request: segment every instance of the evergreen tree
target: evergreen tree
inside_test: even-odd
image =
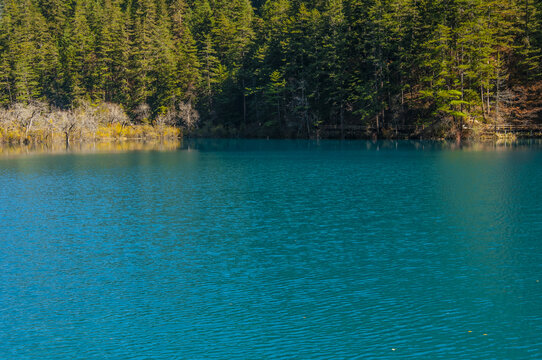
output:
[[[101,26],[98,31],[96,45],[96,54],[98,63],[99,85],[99,91],[97,95],[103,100],[112,102],[125,104],[127,102],[128,84],[128,72],[130,44],[125,17],[122,12],[120,0],[105,0],[101,17],[102,17]]]
[[[4,93],[4,99],[8,98],[12,101],[25,102],[35,99],[42,99],[47,95],[54,94],[54,81],[57,77],[55,69],[58,65],[58,52],[51,35],[43,30],[47,25],[39,10],[31,0],[16,1],[12,0],[7,0],[3,6],[1,22],[3,31],[2,42],[1,70],[3,81],[7,89]]]
[[[177,0],[172,3],[171,7],[173,26],[173,35],[175,42],[175,52],[177,61],[176,68],[176,82],[175,86],[177,90],[176,97],[180,100],[190,100],[192,104],[198,94],[201,79],[200,68],[200,61],[198,58],[198,51],[196,43],[192,35],[188,22],[188,7],[184,0]]]
[[[95,50],[95,36],[91,30],[88,21],[88,14],[90,10],[86,5],[84,0],[77,0],[75,7],[73,20],[69,23],[64,32],[62,46],[62,61],[66,75],[66,88],[69,89],[70,100],[76,102],[89,99],[93,96],[97,83],[99,83],[98,75],[96,71],[97,65]]]
[[[147,103],[152,93],[152,70],[153,55],[156,44],[156,37],[157,32],[156,25],[156,5],[153,0],[136,0],[134,5],[135,7],[135,13],[133,19],[133,37],[130,55],[131,61],[130,75],[131,95],[130,101],[132,109]]]
[[[76,106],[83,101],[116,103],[122,105],[134,118],[151,120],[162,114],[190,114],[197,109],[205,121],[249,134],[257,128],[279,135],[311,136],[321,124],[339,125],[341,129],[350,124],[365,124],[379,132],[392,124],[421,124],[452,129],[460,136],[463,128],[475,122],[496,123],[510,119],[510,109],[528,97],[527,112],[536,113],[542,78],[542,4],[534,0],[315,0],[270,0],[266,1],[234,0],[0,0],[0,105],[7,106],[15,102],[45,101],[60,107]]]

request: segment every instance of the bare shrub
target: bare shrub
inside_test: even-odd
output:
[[[73,110],[63,111],[65,110],[56,110],[53,114],[53,116],[55,127],[65,135],[65,141],[68,146],[70,139],[77,130],[80,123],[76,115]]]
[[[148,124],[148,120],[151,115],[150,107],[146,104],[139,105],[137,112],[138,119],[145,124],[134,127],[122,106],[110,103],[103,103],[96,105],[89,102],[80,102],[77,107],[67,110],[49,107],[47,104],[39,102],[31,102],[27,104],[17,103],[8,108],[0,108],[0,141],[13,142],[39,142],[48,139],[53,141],[56,136],[65,138],[67,146],[73,140],[79,139],[114,138],[138,138],[150,136],[155,136],[167,137],[178,132],[173,127],[179,123],[179,112],[173,108],[157,117],[154,123],[159,130],[158,132],[154,131],[153,127]]]
[[[48,106],[44,103],[35,101],[28,104],[17,103],[13,105],[9,108],[8,113],[8,117],[11,117],[13,122],[20,126],[24,129],[24,137],[27,138],[29,133],[34,126],[37,130],[43,121],[45,116],[49,110]]]
[[[141,103],[143,104],[138,105],[136,109],[134,111],[134,117],[136,121],[144,123],[148,122],[151,116],[151,110],[149,105],[145,103]]]
[[[8,129],[12,127],[13,125],[13,118],[12,118],[10,113],[9,110],[2,108],[0,108],[0,127],[4,129]]]
[[[157,116],[154,122],[156,126],[162,127],[165,126],[173,126],[177,125],[178,119],[178,114],[176,110],[172,108],[170,109],[169,109],[163,113]]]
[[[124,127],[125,126],[130,125],[130,120],[128,116],[124,110],[121,105],[110,103],[103,103],[97,108],[96,113],[97,119],[99,124],[112,125],[119,124]]]
[[[178,105],[179,110],[178,111],[178,115],[180,119],[182,124],[188,129],[192,129],[199,123],[200,117],[198,112],[192,105],[192,101],[186,101],[188,102],[183,102]]]

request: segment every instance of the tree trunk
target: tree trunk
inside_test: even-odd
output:
[[[484,98],[483,85],[481,85],[480,88],[481,93],[481,98],[482,114],[484,121],[486,118]]]
[[[247,121],[246,123],[247,117],[246,115],[247,111],[246,101],[245,84],[245,79],[242,80],[243,92],[243,124],[246,130]]]
[[[465,71],[461,70],[461,101],[462,101],[460,105],[460,112],[463,113],[463,109],[464,93],[464,72]],[[462,53],[461,58],[461,63],[463,66],[464,59],[464,55],[463,46],[461,49]]]
[[[343,140],[345,139],[344,130],[344,107],[341,101],[340,110],[340,117],[341,135],[341,140]]]
[[[404,99],[404,89],[402,86],[401,93],[401,122],[404,127],[405,124],[405,117]]]
[[[496,124],[500,117],[500,52],[498,52],[497,55],[497,66],[496,73],[497,71],[496,82],[496,89],[495,108],[495,124]]]
[[[491,112],[490,103],[490,93],[489,86],[488,84],[486,100],[487,100],[487,114],[489,118],[490,115],[490,110]]]
[[[381,124],[381,128],[385,128],[385,111],[384,107],[381,111],[381,120],[382,118]],[[379,131],[380,133],[380,130]]]
[[[30,121],[27,127],[26,126],[25,134],[25,138],[29,137],[28,136],[28,132],[29,132],[33,122],[33,116],[30,120]]]
[[[279,128],[283,129],[282,128],[281,114],[280,107],[280,96],[277,100],[277,112]]]
[[[188,110],[187,119],[186,123],[188,127],[191,127],[191,114],[192,110],[191,97],[188,101]]]

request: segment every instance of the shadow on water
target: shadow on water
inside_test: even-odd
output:
[[[542,147],[542,140],[536,139],[519,140],[512,142],[499,141],[495,142],[464,142],[459,144],[451,141],[429,141],[407,140],[382,140],[378,141],[358,140],[341,141],[337,140],[267,140],[225,139],[185,139],[181,148],[206,152],[225,151],[229,152],[252,151],[289,151],[293,150],[308,151],[317,151],[321,150],[330,151],[392,151],[396,150],[429,151],[441,150],[478,151],[534,150]]]

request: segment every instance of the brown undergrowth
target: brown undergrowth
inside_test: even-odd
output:
[[[52,108],[45,104],[37,102],[27,104],[15,104],[7,109],[0,109],[0,143],[17,144],[31,144],[61,141],[68,143],[72,141],[113,141],[136,140],[167,139],[179,138],[182,134],[181,129],[177,127],[171,116],[159,116],[152,122],[146,120],[138,124],[133,124],[120,106],[114,104],[104,103],[96,106],[85,104],[75,109],[63,110]]]

